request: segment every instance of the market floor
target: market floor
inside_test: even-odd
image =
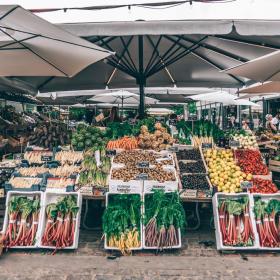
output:
[[[0,280],[95,280],[131,280],[154,280],[161,279],[165,280],[169,279],[174,280],[191,279],[198,280],[223,279],[227,280],[236,279],[252,279],[256,280],[260,279],[265,280],[280,279],[280,269],[279,267],[280,255],[271,253],[252,253],[240,254],[232,252],[225,254],[217,253],[215,242],[214,231],[204,230],[189,232],[183,237],[182,249],[164,252],[146,251],[137,252],[133,256],[125,257],[118,256],[113,252],[106,252],[103,248],[103,244],[100,240],[101,232],[81,230],[80,242],[78,250],[66,252],[57,252],[54,256],[51,251],[35,251],[29,252],[12,250],[3,254],[0,260]]]

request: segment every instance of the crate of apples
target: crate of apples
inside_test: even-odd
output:
[[[209,175],[212,185],[217,188],[219,192],[230,193],[237,193],[242,191],[240,184],[243,180],[244,181],[252,180],[252,174],[247,174],[241,171],[240,167],[236,165],[233,152],[229,149],[208,149],[204,154],[209,170]]]

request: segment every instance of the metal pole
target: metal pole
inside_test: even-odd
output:
[[[139,75],[138,79],[140,98],[139,111],[139,115],[140,119],[142,119],[144,118],[145,110],[145,98],[144,87],[145,83],[144,68],[143,55],[144,57],[143,42],[143,35],[139,35],[138,38],[138,42],[139,60]]]
[[[265,129],[266,119],[265,120],[266,113],[266,106],[265,102],[266,102],[263,96],[262,100],[263,104],[263,111],[262,120],[263,126]]]

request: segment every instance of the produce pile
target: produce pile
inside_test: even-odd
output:
[[[233,140],[238,141],[239,141],[240,145],[240,148],[249,149],[258,149],[258,146],[256,136],[245,132],[238,134],[234,134],[232,137]]]
[[[155,126],[155,131],[152,133],[149,132],[148,127],[144,125],[141,127],[141,131],[140,131],[138,144],[140,148],[145,149],[161,150],[165,150],[171,147],[171,146],[175,141],[172,137],[167,131],[168,130],[164,127],[163,127],[161,123],[156,123]]]
[[[181,178],[182,185],[183,189],[204,190],[209,190],[210,187],[206,175],[194,174],[196,175],[187,174],[189,175],[182,175]]]
[[[53,153],[49,151],[29,151],[24,153],[24,160],[27,160],[29,164],[43,164],[44,162],[42,160],[42,156],[48,156],[52,157],[53,155]]]
[[[201,144],[212,144],[212,146],[214,146],[214,142],[213,137],[202,137],[194,136],[192,137],[193,143],[195,148],[197,148],[201,146],[203,145]]]
[[[45,173],[48,172],[49,169],[45,167],[41,166],[37,166],[35,167],[22,167],[18,169],[18,173],[22,176],[31,177],[37,177],[37,176]]]
[[[201,159],[201,154],[199,149],[183,149],[185,150],[181,150],[176,153],[178,161],[179,160],[201,160],[202,158]]]
[[[119,249],[123,255],[127,255],[131,254],[131,249],[141,247],[141,196],[137,194],[123,195],[125,194],[110,194],[108,197],[108,204],[102,218],[103,231],[106,237],[107,246]]]
[[[127,182],[131,180],[137,180],[137,176],[141,174],[142,173],[144,173],[148,175],[148,180],[152,180],[160,182],[172,181],[176,181],[175,170],[164,168],[163,168],[161,164],[157,164],[150,168],[138,168],[135,166],[133,166],[117,168],[112,169],[111,179],[116,180],[121,180],[125,182]]]
[[[278,192],[278,189],[276,185],[270,180],[266,180],[259,178],[254,178],[253,181],[253,186],[250,190],[251,193],[264,193],[269,194]]]
[[[96,127],[80,125],[81,126],[78,126],[77,130],[72,136],[71,143],[75,151],[76,150],[85,150],[90,149],[93,151],[101,150],[105,148],[107,144],[106,132]]]
[[[242,190],[240,186],[240,183],[245,180],[252,180],[252,174],[247,174],[241,171],[240,167],[236,165],[234,159],[232,150],[228,149],[208,149],[204,154],[208,167],[209,174],[211,182],[213,186],[217,187],[219,192],[232,193],[241,192]]]
[[[61,188],[66,188],[68,186],[73,186],[75,184],[75,180],[74,179],[66,178],[48,178],[46,187],[50,189],[52,188],[63,189]]]
[[[156,153],[152,152],[145,151],[141,150],[136,150],[132,151],[124,151],[116,155],[113,159],[113,163],[122,164],[123,164],[127,166],[135,166],[140,162],[148,162],[152,165],[157,163],[156,161],[157,155],[156,157]]]
[[[130,150],[137,149],[138,147],[138,141],[135,137],[131,137],[125,136],[117,140],[112,140],[108,141],[107,148],[108,149],[112,149],[110,150],[117,149],[121,149]]]
[[[91,186],[101,186],[103,187],[108,185],[108,176],[110,172],[111,165],[111,161],[110,158],[106,157],[105,152],[103,149],[100,153],[100,165],[98,166],[93,152],[89,151],[85,153],[84,159],[81,165],[82,169],[80,173],[79,180],[79,185],[84,186],[88,185]]]
[[[17,246],[33,246],[36,241],[36,236],[38,227],[40,207],[40,198],[35,195],[31,199],[30,197],[16,196],[12,196],[8,204],[8,225],[2,237],[3,246],[6,248]]]
[[[72,175],[76,175],[80,173],[81,167],[77,165],[62,165],[64,166],[59,166],[56,168],[50,168],[48,171],[50,174],[56,177],[70,177]]]
[[[1,168],[0,166],[0,188],[3,188],[5,183],[6,182],[10,180],[8,179],[10,179],[13,172],[14,172],[14,168]]]
[[[233,199],[229,198],[224,200],[225,199],[219,199],[218,210],[220,230],[222,237],[223,245],[228,246],[253,246],[255,238],[253,230],[252,223],[249,211],[249,197],[244,197],[239,199]]]
[[[82,152],[70,151],[60,151],[55,154],[55,160],[60,162],[61,165],[69,164],[70,165],[77,163],[78,163],[82,162],[83,158],[83,154]]]
[[[196,173],[201,174],[206,173],[206,168],[205,170],[204,162],[202,160],[198,160],[196,161],[179,161],[179,168],[181,173]]]
[[[280,220],[279,216],[280,212],[280,204],[279,200],[273,199],[266,201],[256,198],[254,205],[254,211],[256,219],[256,225],[259,238],[260,246],[263,247],[269,247],[273,248],[276,247],[280,247]]]
[[[260,150],[241,149],[235,151],[235,156],[237,160],[238,165],[242,168],[240,169],[247,174],[260,175],[265,175],[269,174],[269,172],[268,168],[263,162],[261,154],[259,151]]]
[[[38,123],[34,131],[29,137],[28,140],[30,145],[34,145],[50,149],[51,150],[55,147],[62,146],[66,145],[70,143],[70,134],[71,132],[67,130],[67,128],[66,124],[62,123],[46,122],[42,122],[44,123]]]
[[[27,177],[13,177],[7,182],[12,185],[13,188],[30,188],[34,185],[38,185],[40,184],[42,180],[41,178]]]
[[[179,245],[179,231],[183,229],[185,224],[185,212],[180,200],[179,194],[176,192],[169,193],[165,193],[161,190],[157,190],[152,193],[145,195],[145,201],[144,206],[145,212],[144,216],[145,234],[145,238],[144,243],[146,247],[155,247],[159,249],[163,249],[167,247],[171,248]]]
[[[76,227],[77,213],[78,215],[79,208],[77,205],[77,197],[74,195],[68,195],[58,199],[57,203],[51,203],[46,206],[46,223],[43,229],[43,232],[41,242],[43,246],[50,246],[59,249],[72,246],[74,242]]]

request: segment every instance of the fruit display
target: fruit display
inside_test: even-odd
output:
[[[52,152],[44,151],[29,151],[24,153],[24,159],[28,161],[29,164],[40,164],[45,163],[42,160],[42,156],[47,156],[52,157],[53,155],[53,153]]]
[[[137,180],[137,176],[143,173],[147,174],[148,178],[147,180],[151,180],[161,182],[172,181],[176,181],[176,179],[175,170],[165,169],[160,164],[156,164],[153,168],[138,168],[135,166],[124,167],[118,168],[114,168],[112,169],[111,178],[113,180],[120,180],[126,182],[130,181],[131,180]]]
[[[201,159],[201,154],[199,149],[183,149],[185,150],[181,150],[176,153],[178,161],[179,160],[201,160],[202,158]]]
[[[277,187],[273,182],[269,180],[265,180],[260,178],[254,178],[253,181],[253,186],[250,190],[251,193],[262,193],[267,194],[274,193],[278,192],[278,188]]]
[[[31,188],[33,184],[34,185],[38,185],[40,184],[42,180],[41,178],[27,177],[13,177],[7,182],[13,186],[11,187],[18,188]]]
[[[108,149],[123,149],[128,150],[137,149],[138,147],[138,141],[135,137],[131,137],[125,136],[117,140],[112,140],[108,141],[107,148]]]
[[[233,135],[233,140],[238,141],[239,141],[240,145],[240,148],[249,149],[257,149],[258,147],[257,140],[255,135],[246,133],[245,135],[241,134],[238,135],[238,134]]]
[[[256,226],[260,244],[261,247],[269,247],[271,248],[280,247],[280,227],[279,220],[280,202],[276,199],[272,199],[268,201],[264,201],[260,198],[255,198],[254,207],[254,211],[256,219]]]
[[[196,175],[187,174],[189,175],[182,175],[181,178],[182,185],[183,189],[203,190],[209,190],[210,188],[209,183],[207,179],[206,175],[194,174]]]
[[[34,145],[46,148],[48,148],[51,150],[55,147],[62,146],[66,145],[70,143],[70,131],[67,130],[67,125],[63,123],[48,122],[44,122],[42,123],[38,123],[34,131],[29,137],[28,139],[29,143],[29,145]]]
[[[147,126],[144,126],[146,125],[141,126],[141,130],[139,136],[139,140],[138,144],[140,148],[145,149],[161,150],[165,150],[169,148],[175,141],[169,133],[168,133],[166,128],[161,125],[161,123],[156,123],[155,125],[155,129],[154,133],[150,133]]]
[[[77,163],[82,162],[83,158],[83,154],[82,152],[72,151],[60,151],[55,154],[55,160],[60,162],[61,165],[68,164],[73,164]]]
[[[235,151],[235,155],[237,162],[237,163],[241,168],[241,170],[247,174],[260,175],[265,175],[269,174],[269,172],[268,168],[263,162],[261,154],[258,150],[244,149],[240,149]]]
[[[71,141],[72,147],[73,145],[74,150],[84,150],[91,149],[94,151],[101,150],[105,148],[107,144],[106,132],[96,127],[90,126],[84,126],[82,125],[78,127],[76,132],[72,135]]]
[[[229,149],[210,149],[206,151],[205,150],[204,154],[208,167],[209,175],[211,182],[213,186],[217,187],[219,192],[232,193],[241,192],[242,190],[240,186],[240,183],[245,180],[251,180],[253,175],[242,172],[240,167],[235,164],[233,151]]]
[[[47,181],[46,187],[49,188],[55,188],[59,189],[66,188],[68,186],[73,186],[75,184],[75,180],[74,179],[66,178],[48,178]]]
[[[105,240],[106,244],[110,249],[114,248],[120,250],[123,255],[130,255],[132,249],[136,249],[141,247],[141,241],[142,237],[141,232],[141,196],[137,194],[109,194],[107,198],[107,206],[104,212],[102,219],[102,225],[103,231],[106,237]]]
[[[161,249],[170,248],[180,245],[179,231],[184,228],[185,222],[185,211],[181,202],[178,192],[165,193],[165,192],[161,190],[157,190],[152,193],[145,195],[144,208],[144,217],[145,233],[144,244],[146,248],[149,247]]]
[[[22,167],[18,169],[18,173],[22,176],[31,177],[35,177],[41,174],[43,174],[47,172],[48,172],[49,169],[45,167],[41,166],[37,167]]]
[[[39,217],[41,204],[38,196],[34,195],[33,197],[19,196],[12,196],[7,206],[9,223],[7,227],[5,232],[3,232],[2,238],[3,246],[6,248],[17,246],[33,246],[36,241],[36,236],[38,228]]]
[[[205,170],[204,162],[202,160],[192,161],[181,161],[183,160],[179,161],[179,165],[180,173],[206,173],[206,168]]]
[[[87,185],[92,186],[99,186],[104,187],[108,185],[108,178],[110,171],[111,166],[111,162],[110,158],[106,157],[105,154],[104,150],[99,154],[101,155],[100,160],[100,165],[98,166],[95,158],[93,152],[90,151],[86,153],[83,161],[81,165],[82,169],[79,176],[79,185],[83,186]]]
[[[242,197],[240,198],[234,198],[220,199],[218,205],[218,215],[220,230],[222,238],[223,245],[228,246],[235,246],[242,247],[253,246],[255,238],[250,215],[249,206],[249,197]]]

